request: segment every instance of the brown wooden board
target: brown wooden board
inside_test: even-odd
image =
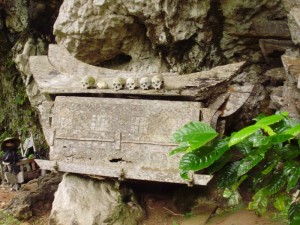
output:
[[[33,56],[29,58],[30,70],[42,93],[61,95],[62,94],[113,94],[163,96],[178,96],[193,97],[199,101],[208,97],[215,96],[227,90],[229,83],[241,70],[245,62],[234,63],[228,65],[215,67],[211,70],[188,74],[180,75],[176,73],[160,73],[164,80],[164,88],[160,90],[149,89],[151,90],[144,90],[140,88],[133,90],[129,90],[125,88],[117,91],[113,89],[113,80],[117,77],[122,77],[123,79],[134,78],[138,80],[142,77],[149,77],[150,79],[158,73],[153,73],[149,74],[132,72],[115,70],[92,66],[79,61],[69,54],[64,48],[53,45],[49,45],[49,56]],[[96,83],[102,81],[107,83],[108,89],[103,89],[98,88],[92,89],[86,89],[82,87],[81,80],[86,75],[92,76],[96,79]]]
[[[110,176],[107,170],[115,171],[113,177],[119,176],[121,171],[127,174],[126,178],[135,179],[141,179],[166,182],[187,183],[179,177],[179,170],[178,170],[180,155],[169,156],[169,152],[177,146],[171,139],[172,134],[183,125],[190,121],[198,121],[202,118],[209,120],[209,116],[213,115],[210,110],[203,108],[200,102],[169,101],[155,100],[128,99],[57,96],[52,111],[52,122],[51,126],[53,133],[53,143],[50,147],[50,161],[55,162],[66,163],[62,165],[74,164],[76,169],[64,169],[63,171],[82,173],[87,173],[85,168],[90,168],[88,174],[104,176]],[[101,173],[101,169],[94,173],[90,171],[93,166],[101,168],[106,168]],[[198,177],[198,184],[201,184],[211,176],[204,176],[203,179]],[[40,165],[42,169],[48,169],[45,162]]]

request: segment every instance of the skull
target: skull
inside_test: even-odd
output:
[[[140,80],[140,86],[143,90],[147,90],[150,88],[151,82],[150,84],[150,79],[147,77],[142,77]]]
[[[126,85],[129,90],[133,90],[138,87],[136,79],[132,78],[128,78],[126,81]]]
[[[83,77],[81,81],[82,85],[83,88],[88,89],[95,88],[95,78],[91,76],[86,76],[84,77]]]
[[[153,88],[157,90],[161,89],[163,87],[164,83],[163,77],[160,75],[156,75],[152,77],[151,82]]]
[[[114,79],[113,82],[113,86],[114,90],[120,90],[124,88],[125,86],[125,82],[123,78],[119,77],[118,77]]]
[[[108,88],[108,84],[104,81],[98,81],[97,86],[98,88],[103,89],[107,89]]]

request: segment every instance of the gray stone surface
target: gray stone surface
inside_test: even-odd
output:
[[[111,182],[93,179],[70,174],[65,174],[62,181],[59,185],[57,192],[55,194],[55,199],[53,203],[51,214],[49,220],[49,225],[69,225],[73,224],[82,225],[134,225],[138,224],[138,221],[143,218],[144,214],[143,210],[137,202],[131,190],[123,188],[119,188],[117,182],[115,185]]]
[[[284,0],[282,1],[286,11],[288,12],[294,7],[299,7],[300,5],[300,4],[299,0]]]
[[[27,1],[25,0],[8,0],[10,1],[5,1],[4,8],[4,10],[6,14],[5,23],[9,30],[14,33],[16,32],[20,32],[24,31],[28,24],[28,14]]]
[[[170,72],[189,73],[211,68],[228,60],[232,61],[243,59],[260,60],[261,54],[258,47],[258,43],[248,39],[249,35],[253,38],[262,37],[290,39],[286,22],[282,18],[287,17],[281,0],[268,0],[242,1],[228,0],[212,2],[208,0],[141,0],[133,0],[125,1],[119,0],[107,1],[103,0],[99,1],[65,0],[62,6],[54,27],[57,43],[65,47],[77,58],[88,63],[105,67],[130,71],[161,72]]]
[[[288,16],[289,22],[289,27],[292,39],[293,43],[299,46],[300,44],[300,6],[299,6],[291,9]]]
[[[227,59],[235,60],[249,58],[254,62],[260,60],[261,53],[255,49],[253,42],[256,40],[249,38],[249,30],[252,38],[256,38],[255,33],[266,38],[268,36],[273,37],[267,34],[270,26],[275,30],[281,30],[280,33],[284,30],[280,29],[282,23],[275,21],[286,16],[286,12],[282,4],[281,0],[265,0],[243,1],[222,0],[221,5],[224,21],[224,26],[223,35],[220,44],[223,53]],[[234,35],[236,34],[247,34],[245,38]],[[250,42],[254,48],[249,48]],[[269,25],[273,23],[273,27]]]
[[[177,170],[179,157],[169,157],[168,155],[170,150],[176,147],[176,144],[171,141],[171,135],[178,129],[186,123],[190,121],[199,120],[201,111],[201,104],[196,102],[180,102],[170,101],[121,99],[76,97],[57,97],[55,101],[52,117],[52,128],[55,132],[55,139],[54,144],[50,152],[50,160],[87,164],[92,164],[117,165],[120,167],[136,167],[146,169],[148,168],[160,170]]]

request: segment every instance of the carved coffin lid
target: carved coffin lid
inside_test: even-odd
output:
[[[139,79],[142,77],[152,77],[158,73],[149,74],[116,70],[93,66],[82,62],[76,59],[67,52],[67,50],[56,45],[49,45],[49,51],[48,56],[31,56],[29,60],[30,70],[41,92],[55,95],[60,94],[114,94],[133,95],[172,96],[178,96],[191,97],[200,100],[213,96],[217,96],[218,94],[226,91],[228,87],[228,82],[231,80],[239,73],[245,62],[234,63],[228,65],[215,67],[211,70],[188,74],[180,75],[177,73],[160,73],[164,79],[164,90],[145,90],[139,89],[131,90],[125,89],[117,91],[112,89],[113,79],[117,77],[130,78],[128,77]],[[109,89],[84,89],[81,84],[81,80],[86,75],[92,76],[98,81],[105,81],[108,85]]]
[[[210,114],[209,110],[201,107],[201,103],[197,102],[193,102],[129,99],[107,98],[75,97],[58,96],[55,100],[52,117],[52,128],[54,132],[53,144],[50,148],[50,161],[39,161],[38,163],[45,169],[53,169],[57,162],[60,171],[83,173],[105,176],[122,177],[126,178],[168,182],[185,183],[185,181],[179,177],[178,165],[180,156],[169,156],[169,151],[177,146],[172,142],[171,137],[176,130],[189,121],[198,121],[202,117],[207,118]],[[194,174],[194,183],[204,185],[211,179],[211,176],[205,175]]]

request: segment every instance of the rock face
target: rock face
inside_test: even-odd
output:
[[[261,21],[267,21],[261,30],[269,27],[268,21],[274,22],[273,27],[278,27],[278,31],[282,30],[281,20],[277,24],[276,20],[283,18],[286,14],[280,0],[249,1],[243,2],[228,0],[219,1],[199,0],[152,0],[148,1],[134,0],[125,1],[117,0],[99,0],[95,1],[71,0],[65,0],[60,9],[59,15],[54,26],[54,32],[57,42],[65,47],[76,57],[84,62],[105,67],[134,71],[157,72],[164,72],[169,71],[174,72],[187,73],[202,70],[230,60],[235,60],[240,57],[258,60],[262,56],[259,52],[258,40],[253,39],[253,31],[249,33],[254,20]],[[272,36],[272,29],[268,29],[264,36]],[[289,32],[284,33],[285,38],[289,38]]]
[[[300,6],[292,8],[289,14],[289,25],[292,39],[294,43],[295,44],[299,46],[300,44],[300,10]]]
[[[5,21],[6,25],[11,32],[20,32],[24,30],[28,24],[28,9],[26,6],[28,1],[24,0],[12,0],[10,1],[5,1],[4,5],[4,9],[6,14],[6,19]]]
[[[45,176],[43,176],[35,180],[33,180],[21,187],[21,191],[10,203],[6,209],[6,211],[13,215],[17,218],[22,220],[31,218],[33,216],[40,216],[44,214],[51,210],[52,203],[54,199],[54,193],[56,192],[58,185],[63,177],[58,173],[52,173]]]
[[[59,186],[58,190],[55,195],[55,198],[49,221],[49,225],[64,225],[68,224],[87,225],[135,225],[143,216],[143,211],[134,198],[131,192],[123,188],[114,187],[113,182],[101,181],[94,179],[77,176],[78,175],[65,174],[62,181]]]
[[[54,26],[54,32],[57,42],[63,45],[79,59],[91,64],[107,66],[114,65],[115,60],[120,63],[130,61],[129,65],[120,67],[129,70],[142,70],[146,72],[162,72],[167,71],[168,64],[176,63],[176,59],[171,57],[168,59],[175,62],[168,63],[164,62],[164,49],[172,47],[174,51],[180,47],[192,49],[193,47],[196,49],[191,51],[191,57],[202,58],[202,55],[194,55],[193,51],[200,48],[196,48],[195,36],[201,41],[205,36],[203,32],[205,20],[210,6],[209,1],[197,1],[193,0],[183,1],[164,1],[160,0],[144,1],[139,1],[135,0],[125,1],[116,0],[110,1],[70,1],[66,0],[63,4],[56,22]],[[184,42],[191,39],[191,43]]]

